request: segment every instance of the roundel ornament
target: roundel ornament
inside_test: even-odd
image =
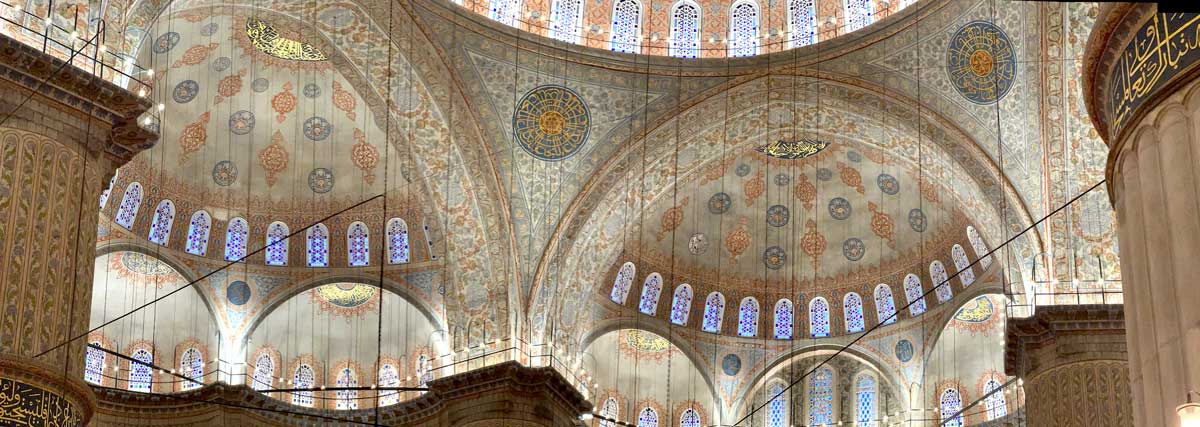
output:
[[[952,85],[963,97],[976,104],[988,104],[995,103],[1005,95],[1013,85],[1015,77],[1015,53],[1010,39],[1000,28],[991,23],[982,21],[972,21],[959,29],[951,38],[948,45],[948,76]]]
[[[581,97],[573,91],[565,87],[554,85],[542,85],[526,93],[518,103],[513,118],[513,128],[517,142],[526,152],[539,159],[547,161],[556,161],[566,159],[575,153],[586,142],[590,129],[590,114]]]

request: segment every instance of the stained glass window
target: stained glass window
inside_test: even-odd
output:
[[[308,407],[312,407],[314,400],[314,394],[312,390],[315,384],[315,375],[313,370],[308,364],[300,364],[297,368],[294,374],[292,382],[295,389],[308,389],[310,390],[292,391],[292,404]]]
[[[918,316],[926,311],[926,306],[923,297],[923,292],[919,278],[914,274],[908,274],[904,280],[904,285],[905,295],[909,304],[909,311],[912,316]]]
[[[833,408],[834,403],[833,390],[834,375],[832,370],[828,367],[821,367],[816,370],[809,379],[808,388],[809,425],[826,425],[834,423]]]
[[[152,368],[153,358],[151,353],[144,349],[138,349],[132,356],[133,361],[130,362],[130,366],[128,384],[128,390],[139,392],[150,392],[152,380]]]
[[[600,414],[603,417],[616,420],[619,416],[619,405],[615,398],[608,398],[605,402],[601,409]],[[612,427],[616,424],[610,421],[602,420],[600,422],[600,427]]]
[[[693,297],[693,292],[689,284],[681,284],[676,289],[674,293],[670,318],[670,322],[677,325],[686,325]]]
[[[878,317],[878,322],[882,324],[889,324],[894,323],[896,319],[895,312],[896,312],[893,295],[890,288],[887,284],[879,284],[875,289],[874,294],[875,304]]]
[[[200,351],[194,348],[188,348],[183,354],[180,360],[180,373],[198,382],[182,380],[181,387],[184,390],[199,388],[203,380],[204,372],[204,363]]]
[[[611,50],[619,52],[640,53],[640,27],[642,10],[640,2],[636,0],[618,0],[614,2],[611,46]]]
[[[341,410],[348,410],[357,409],[357,390],[337,390],[335,394],[336,398],[335,408]],[[340,388],[357,387],[358,383],[353,371],[349,367],[345,367],[340,370],[336,379],[336,386]]]
[[[810,332],[813,338],[828,337],[830,330],[830,311],[828,303],[823,297],[817,297],[810,301],[809,306]]]
[[[100,197],[99,204],[100,209],[104,208],[111,193],[111,191],[116,181],[119,174],[119,169],[110,180],[110,182],[106,188],[102,193]]]
[[[610,299],[619,304],[624,305],[631,287],[632,281],[634,277],[636,270],[635,266],[630,262],[626,262],[620,269],[614,282],[612,290],[610,294]]]
[[[935,291],[939,303],[943,303],[951,299],[953,295],[951,287],[949,283],[948,276],[944,266],[940,261],[936,260],[931,262],[929,269],[930,271],[930,276],[934,286],[936,286]]]
[[[852,333],[862,332],[865,328],[865,322],[863,310],[863,303],[861,298],[857,293],[851,292],[845,295],[843,299],[843,311],[847,332]]]
[[[551,37],[563,41],[571,43],[579,43],[582,27],[582,21],[584,4],[584,0],[555,0],[552,6],[551,19]]]
[[[985,398],[985,404],[987,411],[987,418],[989,421],[1007,416],[1007,410],[1005,397],[1003,391],[998,389],[1002,387],[998,381],[991,379],[985,384],[984,393],[992,393]]]
[[[658,427],[658,415],[656,411],[650,407],[646,407],[639,413],[637,427]]]
[[[423,387],[430,381],[432,380],[431,360],[424,354],[420,354],[416,362],[415,373],[418,382],[418,386]]]
[[[856,407],[855,414],[855,427],[877,427],[876,419],[877,409],[877,384],[874,377],[867,374],[863,374],[858,377],[855,386]]]
[[[757,335],[757,331],[759,312],[759,305],[756,299],[752,297],[746,297],[740,303],[739,308],[738,335],[745,337],[752,337]]]
[[[91,346],[101,346],[101,342],[93,342],[86,348],[85,359],[85,381],[98,385],[102,384],[104,365],[106,354],[104,351]]]
[[[697,58],[700,54],[701,7],[691,0],[682,0],[675,3],[672,10],[671,31],[671,36],[669,47],[671,56],[686,58]]]
[[[399,370],[391,364],[383,364],[379,371],[379,387],[400,387]],[[379,405],[384,406],[395,404],[399,402],[399,392],[394,390],[384,391],[380,394]]]
[[[768,409],[766,427],[785,427],[789,426],[787,394],[784,393],[785,387],[781,381],[776,381],[771,383],[767,390],[767,398],[771,399],[768,405]]]
[[[359,222],[354,222],[349,227],[347,231],[347,240],[348,262],[351,267],[367,266],[369,263],[369,233],[366,224]]]
[[[782,299],[776,302],[774,313],[774,331],[776,339],[791,339],[793,335],[794,315],[794,310],[793,303],[787,299]]]
[[[491,0],[490,13],[491,18],[504,24],[511,26],[517,25],[521,7],[521,0]]]
[[[306,233],[307,241],[307,263],[309,267],[328,267],[329,243],[329,237],[327,228],[322,224],[316,224],[308,229]]]
[[[989,267],[991,262],[991,257],[988,253],[988,249],[977,230],[972,226],[967,226],[967,233],[969,241],[978,259],[980,259],[980,264],[984,270]]]
[[[252,389],[262,391],[273,388],[274,362],[270,355],[263,353],[255,360]]]
[[[948,388],[942,392],[940,399],[940,411],[943,422],[941,425],[948,427],[962,427],[964,423],[963,415],[958,413],[962,410],[962,401],[961,394],[955,388]]]
[[[788,0],[788,30],[790,34],[788,41],[788,48],[794,48],[813,44],[817,42],[816,26],[816,21],[815,0]]]
[[[870,0],[844,0],[845,7],[846,27],[845,32],[852,32],[867,26],[873,22],[873,10]]]
[[[159,244],[164,246],[168,243],[170,232],[175,214],[175,207],[172,201],[168,200],[162,200],[158,205],[155,211],[148,238],[153,243]]]
[[[143,196],[143,190],[140,183],[134,182],[127,187],[115,218],[116,223],[127,229],[131,229]]]
[[[720,333],[725,302],[723,295],[717,292],[712,292],[706,297],[704,315],[702,325],[702,329],[707,332],[714,333]]]
[[[645,279],[643,287],[641,297],[639,304],[639,311],[645,314],[653,316],[655,314],[662,287],[662,276],[658,273],[652,273]]]
[[[689,408],[684,411],[680,418],[680,427],[701,427],[702,421],[698,412],[693,409]]]
[[[212,222],[210,215],[204,211],[197,211],[191,217],[185,251],[194,255],[205,255]]]
[[[970,263],[964,249],[961,245],[954,244],[951,251],[952,259],[958,272],[958,277],[964,287],[970,285],[974,282],[975,278],[973,271],[970,267]]]
[[[277,221],[269,225],[267,232],[266,247],[264,251],[267,265],[278,266],[283,266],[287,264],[288,252],[288,241],[287,237],[290,231],[286,224]]]
[[[389,264],[395,264],[408,263],[410,258],[410,252],[408,230],[406,223],[400,218],[393,218],[387,222],[387,231],[389,254]]]
[[[245,257],[247,249],[248,231],[249,231],[247,221],[239,217],[235,217],[228,223],[225,246],[225,260],[230,261],[238,261]]]
[[[729,56],[736,57],[752,56],[757,54],[758,46],[758,8],[752,1],[744,0],[733,4],[730,14]]]

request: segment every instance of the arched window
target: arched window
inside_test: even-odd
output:
[[[152,368],[153,358],[151,353],[144,349],[138,349],[132,356],[133,361],[130,362],[130,366],[128,382],[128,390],[138,392],[150,392],[152,381]]]
[[[890,324],[895,322],[896,318],[895,314],[896,312],[893,295],[890,287],[886,284],[878,284],[874,291],[875,305],[879,323],[884,324]]]
[[[190,222],[185,251],[191,254],[201,256],[205,255],[212,222],[210,215],[204,211],[197,211],[192,216]]]
[[[844,317],[847,333],[855,333],[862,332],[865,328],[865,321],[863,311],[863,303],[861,298],[857,293],[851,292],[845,295],[843,299],[843,307]]]
[[[101,346],[101,342],[91,342],[86,349],[85,358],[85,381],[101,386],[103,378],[104,365],[106,354],[103,350],[96,348]]]
[[[127,187],[115,218],[116,223],[127,229],[132,229],[133,223],[143,198],[143,190],[140,183],[134,182]]]
[[[931,279],[936,290],[935,293],[940,304],[950,300],[953,296],[951,287],[949,284],[948,275],[942,262],[935,260],[931,262],[929,269]]]
[[[987,411],[987,418],[989,421],[1007,416],[1007,410],[1005,396],[1001,389],[1001,385],[998,381],[991,379],[985,384],[984,391],[987,396],[985,399],[985,404]]]
[[[771,399],[768,404],[768,409],[766,427],[785,427],[789,426],[788,405],[788,395],[784,393],[785,387],[782,381],[773,381],[767,390],[767,398]]]
[[[384,363],[379,370],[379,387],[399,387],[400,383],[399,370],[393,365],[389,363]],[[379,406],[385,406],[395,404],[399,402],[399,392],[394,390],[381,392],[379,400]]]
[[[636,270],[635,266],[630,262],[626,262],[620,269],[614,282],[612,290],[610,294],[610,299],[614,302],[618,304],[624,305],[631,287],[632,281],[634,277]]]
[[[408,263],[410,258],[410,251],[407,224],[400,218],[391,218],[387,224],[387,229],[389,260],[389,264],[395,264]]]
[[[810,301],[809,306],[810,331],[812,338],[829,337],[830,325],[830,311],[828,303],[823,297],[817,297]]]
[[[491,0],[490,13],[491,18],[504,24],[516,27],[520,14],[521,4],[521,0]]]
[[[618,419],[619,415],[619,405],[615,398],[610,397],[605,402],[601,409],[600,414],[603,417],[610,419]],[[612,427],[616,424],[610,421],[601,420],[600,427]]]
[[[649,275],[644,282],[641,297],[639,304],[639,311],[652,317],[655,313],[662,288],[662,276],[656,272]]]
[[[700,40],[701,16],[702,12],[700,6],[691,0],[680,0],[673,5],[671,20],[671,31],[669,47],[671,56],[685,58],[697,58],[700,54]]]
[[[106,188],[102,193],[100,197],[99,204],[100,209],[104,208],[110,196],[113,187],[116,181],[119,174],[119,169],[110,180],[110,182]]]
[[[982,268],[985,269],[989,267],[991,262],[991,257],[988,253],[988,249],[977,230],[972,226],[967,225],[967,231],[968,239],[979,261]]]
[[[302,364],[297,367],[293,377],[293,388],[298,389],[309,389],[292,392],[292,404],[308,407],[313,407],[314,398],[314,394],[312,390],[315,384],[315,375],[313,370],[308,364]]]
[[[698,412],[693,409],[689,408],[684,411],[680,418],[680,427],[701,427],[702,423],[701,417]]]
[[[322,224],[316,224],[308,229],[306,233],[307,247],[307,263],[309,267],[328,267],[329,242],[329,237],[327,228]]]
[[[551,37],[563,41],[571,43],[579,43],[583,23],[582,22],[584,4],[584,0],[555,0],[552,6],[551,17]]]
[[[270,355],[263,353],[255,360],[252,389],[259,391],[269,390],[273,388],[274,362]]]
[[[335,408],[341,410],[348,410],[357,409],[357,390],[337,390],[335,394],[336,398]],[[358,387],[358,382],[353,371],[349,367],[345,367],[340,370],[336,379],[336,387],[343,388]]]
[[[940,399],[940,414],[943,421],[942,426],[951,427],[962,427],[964,423],[963,415],[958,413],[962,410],[962,400],[960,392],[953,388],[948,388],[942,392]]]
[[[238,261],[245,257],[247,249],[248,230],[248,225],[245,219],[239,217],[235,217],[228,223],[225,246],[225,261]]]
[[[844,0],[845,7],[844,12],[846,28],[844,32],[848,33],[863,28],[873,22],[873,10],[870,0]]]
[[[354,267],[367,266],[369,263],[369,233],[366,224],[360,221],[356,221],[349,226],[347,230],[347,257],[349,266]]]
[[[758,46],[758,6],[751,0],[742,0],[732,5],[730,13],[729,56],[734,57],[752,56],[757,54]]]
[[[430,381],[432,380],[432,375],[431,362],[428,356],[424,354],[420,354],[417,359],[415,369],[415,374],[418,382],[418,386],[423,387]]]
[[[855,417],[855,427],[876,427],[877,423],[875,422],[877,411],[877,383],[874,377],[868,374],[862,374],[858,378],[855,384],[855,400],[856,404]]]
[[[975,278],[973,271],[970,267],[970,263],[963,247],[957,244],[952,246],[951,254],[954,264],[958,272],[958,277],[964,287],[971,285],[974,282]]]
[[[759,304],[755,298],[751,297],[746,297],[740,303],[739,308],[738,335],[744,337],[752,337],[757,335],[757,330],[759,314]]]
[[[714,333],[719,333],[721,327],[725,302],[723,295],[718,292],[712,292],[707,297],[705,303],[705,308],[702,325],[702,329],[707,332]]]
[[[611,50],[619,52],[640,53],[640,25],[642,16],[642,8],[639,0],[616,0],[613,7],[612,22]]]
[[[266,236],[266,241],[265,256],[267,265],[278,266],[283,266],[287,264],[288,252],[288,241],[287,237],[290,231],[287,225],[281,222],[276,221],[269,225]]]
[[[793,48],[805,46],[813,44],[817,42],[815,0],[788,0],[788,30],[789,32],[788,47]]]
[[[915,317],[925,312],[926,308],[925,302],[923,298],[923,292],[919,278],[914,274],[909,273],[904,280],[904,288],[906,297],[909,304],[909,310],[911,315]]]
[[[168,200],[162,200],[158,205],[155,211],[148,238],[153,243],[163,245],[167,245],[175,213],[175,207],[172,201]]]
[[[776,339],[791,339],[793,335],[794,315],[794,310],[793,303],[787,299],[780,299],[776,304],[774,310],[774,333]]]
[[[204,372],[204,363],[200,351],[194,348],[188,348],[183,353],[180,359],[180,366],[179,370],[181,374],[195,381],[191,381],[183,380],[181,384],[182,390],[187,390],[199,388],[203,380]]]
[[[808,386],[809,408],[809,425],[831,425],[835,422],[833,414],[834,399],[833,392],[834,375],[832,369],[828,367],[819,367],[812,375],[809,380]]]
[[[639,414],[637,423],[637,427],[658,427],[658,415],[656,411],[649,407],[645,407]]]
[[[670,318],[670,322],[677,325],[686,325],[687,320],[690,312],[690,307],[693,297],[693,292],[690,286],[686,283],[678,286],[674,293]]]

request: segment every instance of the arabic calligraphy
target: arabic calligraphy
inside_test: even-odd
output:
[[[959,309],[955,316],[955,320],[972,323],[982,323],[991,318],[994,313],[994,306],[990,299],[986,296],[980,296]]]
[[[1141,104],[1174,77],[1189,69],[1200,60],[1200,14],[1190,13],[1165,13],[1152,15],[1121,53],[1113,70],[1108,90],[1107,115],[1109,119],[1110,135],[1115,135]]]
[[[0,378],[0,425],[15,426],[73,427],[81,425],[81,419],[73,404],[61,396],[35,386],[5,378]]]
[[[590,113],[580,96],[566,87],[551,85],[544,85],[531,90],[518,102],[513,117],[513,128],[518,144],[531,155],[542,160],[555,161],[564,159],[572,155],[585,143],[590,131]]]
[[[947,72],[951,83],[960,94],[970,101],[977,104],[991,104],[1002,98],[1013,85],[1015,76],[1015,58],[1013,46],[1007,35],[999,28],[992,23],[981,21],[973,21],[960,28],[950,40],[948,46],[948,63]]]
[[[830,145],[828,142],[811,139],[799,139],[801,140],[789,141],[781,140],[758,147],[756,150],[768,156],[783,159],[798,159],[810,157],[823,150]]]
[[[310,44],[280,36],[276,30],[264,21],[257,18],[251,17],[246,20],[246,34],[253,45],[259,50],[269,55],[283,59],[301,61],[323,61],[328,59],[325,53]]]

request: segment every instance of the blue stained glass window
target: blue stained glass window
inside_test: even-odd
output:
[[[351,267],[367,266],[369,263],[369,232],[365,223],[359,222],[354,222],[348,227],[347,234],[347,250],[348,262]]]
[[[428,382],[432,380],[431,360],[424,354],[420,354],[415,365],[415,374],[418,382],[418,386],[424,387]]]
[[[943,303],[951,299],[953,295],[951,287],[949,283],[948,276],[944,266],[940,261],[936,260],[931,262],[929,269],[930,271],[930,276],[934,286],[936,286],[935,291],[939,303]]]
[[[912,316],[918,316],[926,311],[926,306],[923,297],[923,292],[919,278],[914,274],[908,274],[904,280],[904,285],[905,295],[909,304],[909,311]]]
[[[328,267],[329,243],[329,237],[327,228],[322,224],[316,224],[307,230],[307,262],[309,267]]]
[[[886,324],[894,323],[896,319],[894,315],[896,311],[893,295],[890,288],[887,284],[879,284],[875,289],[874,294],[875,304],[879,323]]]
[[[704,315],[702,325],[702,329],[707,332],[714,333],[719,333],[721,327],[725,301],[723,295],[717,292],[711,292],[706,299]]]
[[[158,205],[155,211],[148,237],[151,242],[162,245],[167,245],[175,213],[175,207],[172,201],[168,200],[163,200]]]
[[[254,368],[252,389],[260,391],[268,390],[273,388],[273,379],[275,363],[269,355],[264,353],[256,359]]]
[[[830,332],[830,311],[828,302],[822,297],[817,297],[810,301],[809,308],[810,331],[813,338],[828,337]]]
[[[776,339],[791,339],[793,335],[794,315],[794,309],[793,304],[790,300],[782,299],[776,302],[774,313],[774,331]]]
[[[308,407],[312,407],[314,400],[314,394],[312,390],[315,384],[315,375],[313,370],[308,364],[302,364],[297,367],[293,377],[293,387],[296,389],[308,389],[310,390],[292,391],[292,404]]]
[[[400,387],[399,371],[395,366],[389,363],[384,363],[379,370],[379,387]],[[380,394],[379,402],[380,406],[385,406],[395,404],[399,402],[399,395],[398,391],[392,390],[384,391]]]
[[[967,226],[967,233],[969,241],[977,258],[980,260],[979,265],[984,269],[989,268],[991,261],[991,256],[987,255],[988,249],[977,230],[972,226]]]
[[[985,384],[984,393],[992,393],[985,398],[985,404],[987,411],[987,418],[989,421],[1007,416],[1007,410],[1005,397],[1003,391],[997,391],[1001,388],[1001,384],[997,381],[992,379]]]
[[[643,286],[641,298],[639,304],[639,311],[645,314],[653,316],[656,311],[658,302],[662,288],[662,276],[658,273],[652,273],[646,279]]]
[[[876,419],[877,413],[877,383],[873,376],[864,374],[860,375],[855,385],[856,406],[855,415],[855,427],[877,427]]]
[[[248,223],[242,218],[233,218],[229,223],[227,230],[225,246],[225,260],[230,261],[237,261],[245,257],[247,249],[248,231]]]
[[[201,256],[205,255],[212,222],[210,215],[204,211],[196,211],[193,215],[189,224],[189,228],[185,251],[192,254]]]
[[[119,169],[110,180],[110,182],[106,188],[102,193],[99,202],[99,206],[102,210],[104,208],[110,196],[113,187],[116,181],[119,174]]]
[[[964,249],[961,245],[955,244],[952,248],[951,255],[955,266],[958,271],[958,277],[964,287],[971,285],[974,282],[975,278],[973,271],[970,267],[970,263]]]
[[[701,417],[698,412],[693,409],[689,408],[684,411],[680,418],[680,427],[701,427],[702,423]]]
[[[151,353],[144,349],[138,349],[132,356],[133,361],[130,362],[130,367],[128,383],[128,390],[138,392],[150,392],[152,380],[152,369],[150,365],[153,363],[153,358]]]
[[[552,6],[551,18],[551,37],[563,41],[571,43],[579,43],[582,27],[582,21],[584,4],[584,0],[555,0]]]
[[[639,413],[637,427],[658,427],[658,415],[656,411],[649,407],[646,407]]]
[[[757,335],[757,330],[759,314],[759,305],[756,299],[752,297],[746,297],[740,302],[739,311],[738,335],[745,337],[752,337]]]
[[[521,4],[521,0],[491,0],[490,11],[490,17],[495,20],[510,26],[516,26],[520,15]]]
[[[941,426],[952,427],[962,427],[964,424],[963,416],[959,413],[962,409],[962,400],[960,392],[952,388],[948,388],[942,392],[940,399],[940,411],[943,422]]]
[[[817,42],[815,0],[788,0],[788,26],[790,35],[788,40],[789,48],[799,47],[813,44]]]
[[[631,287],[636,270],[635,266],[630,262],[626,262],[620,269],[614,282],[612,290],[610,294],[610,299],[614,302],[618,304],[624,305]]]
[[[736,57],[752,56],[757,54],[758,46],[758,7],[752,1],[744,0],[733,4],[730,14],[729,56]]]
[[[676,3],[672,9],[671,32],[671,38],[669,46],[671,56],[686,58],[697,58],[700,54],[701,37],[700,33],[702,12],[700,6],[691,0],[681,0]]]
[[[615,398],[608,398],[605,402],[601,409],[600,414],[603,417],[611,419],[617,419],[619,416],[619,405]],[[600,422],[600,427],[612,427],[616,424],[610,421],[602,420]]]
[[[611,50],[619,52],[640,53],[640,29],[642,10],[640,2],[636,0],[616,0],[614,4],[611,43]]]
[[[357,390],[336,390],[335,395],[336,399],[335,408],[341,410],[348,410],[357,409]],[[349,367],[344,367],[339,372],[335,383],[338,388],[357,387],[358,383],[354,373]]]
[[[199,382],[203,382],[204,370],[204,363],[200,352],[194,348],[188,348],[183,354],[180,360],[180,372],[184,375]],[[199,388],[202,385],[196,382],[183,380],[180,387],[184,390]]]
[[[845,9],[844,12],[846,28],[845,32],[852,32],[867,26],[873,22],[873,9],[870,0],[844,0]]]
[[[834,398],[833,395],[833,370],[827,367],[821,367],[814,372],[809,380],[808,398],[809,410],[809,425],[834,424],[833,407]]]
[[[91,346],[101,346],[100,342],[93,342],[86,348],[85,361],[85,381],[98,385],[102,384],[104,365],[106,354],[104,351]]]
[[[768,405],[768,409],[766,427],[787,427],[789,424],[787,394],[784,393],[785,387],[783,383],[779,381],[775,381],[768,388],[766,398],[771,399]]]
[[[387,231],[389,254],[389,264],[395,264],[408,263],[410,258],[410,252],[408,230],[406,223],[400,218],[393,218],[387,222]]]
[[[845,295],[843,299],[843,310],[846,327],[848,333],[853,333],[862,332],[865,328],[865,323],[863,311],[863,303],[861,298],[857,293],[851,292]]]
[[[675,290],[672,303],[672,309],[670,317],[670,322],[677,325],[686,325],[687,320],[690,312],[690,308],[693,298],[693,292],[689,284],[681,284]]]
[[[288,241],[287,237],[290,231],[286,224],[277,221],[269,225],[266,236],[266,247],[264,251],[267,265],[278,266],[283,266],[287,264],[288,252]]]
[[[127,187],[115,218],[116,223],[127,229],[132,229],[133,223],[143,198],[143,190],[140,183],[134,182]]]

